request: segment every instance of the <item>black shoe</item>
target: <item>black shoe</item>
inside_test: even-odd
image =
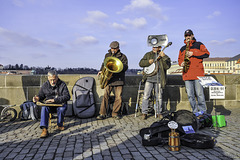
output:
[[[106,116],[101,114],[102,115],[97,116],[96,119],[98,120],[102,120],[106,118]]]
[[[113,116],[113,118],[118,120],[121,119],[121,116],[117,115],[115,116]]]

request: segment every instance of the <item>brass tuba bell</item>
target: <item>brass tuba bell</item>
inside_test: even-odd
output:
[[[114,57],[107,57],[106,59],[105,57],[104,64],[104,69],[103,67],[102,72],[100,78],[100,85],[103,90],[106,86],[108,82],[111,78],[113,73],[117,73],[121,72],[123,68],[123,64],[118,58]]]

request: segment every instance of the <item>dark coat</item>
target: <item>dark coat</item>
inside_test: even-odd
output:
[[[159,68],[158,72],[160,76],[159,75],[160,84],[161,82],[161,87],[164,88],[166,84],[166,80],[167,76],[166,74],[167,68],[168,70],[171,66],[171,59],[166,55],[162,57],[157,61]],[[155,59],[156,57],[155,53],[152,51],[149,52],[148,51],[140,61],[139,64],[140,67],[146,67],[150,66],[149,60],[151,59]],[[151,76],[147,77],[147,81],[152,82],[157,82],[157,75],[153,75],[155,76]]]
[[[112,53],[110,49],[109,48],[108,53],[105,54],[105,59],[112,56],[118,58],[123,64],[123,70],[121,72],[117,73],[113,73],[112,78],[108,81],[108,85],[111,86],[115,86],[124,85],[125,83],[125,73],[128,68],[128,60],[125,54],[121,53],[120,49],[116,54],[112,55]],[[103,62],[100,70],[102,71],[104,67],[104,63]]]
[[[70,101],[70,95],[67,86],[64,82],[59,79],[57,80],[56,86],[52,87],[49,82],[50,81],[45,82],[42,86],[39,92],[38,96],[40,101],[51,99],[54,99],[55,102],[53,103],[60,104],[64,103],[66,104],[69,99]]]

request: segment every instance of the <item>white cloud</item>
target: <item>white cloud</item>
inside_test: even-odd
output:
[[[146,26],[147,22],[145,18],[141,17],[142,18],[137,18],[132,20],[128,19],[124,19],[123,21],[127,24],[129,24],[135,27],[136,28],[144,28],[142,27]]]
[[[122,11],[118,12],[118,13],[122,14],[120,13],[125,13],[130,11],[143,13],[149,16],[154,18],[163,20],[167,20],[167,17],[162,14],[162,10],[159,5],[155,3],[151,0],[131,0],[131,2],[130,4],[125,6]]]
[[[39,46],[46,47],[55,47],[53,48],[64,47],[60,44],[55,42],[46,41],[33,38],[27,35],[25,35],[10,31],[0,27],[0,38],[4,40],[6,42],[8,42],[14,45],[18,45],[28,47],[35,47]]]
[[[100,11],[96,10],[97,11],[89,11],[87,12],[87,16],[83,21],[88,23],[91,24],[105,25],[104,21],[107,17],[108,19],[108,15]]]
[[[221,12],[219,11],[214,11],[214,12],[206,17],[209,19],[211,19],[220,15],[221,15]]]
[[[210,44],[215,45],[220,45],[229,44],[237,42],[237,40],[233,38],[228,38],[230,39],[227,39],[223,41],[213,40],[209,42]]]
[[[122,30],[120,31],[126,30],[126,26],[122,24],[119,24],[115,22],[112,24],[112,27],[118,30]]]
[[[89,44],[87,45],[91,44],[95,44],[99,42],[98,41],[94,36],[81,36],[83,37],[79,37],[75,40],[74,44],[77,45]]]

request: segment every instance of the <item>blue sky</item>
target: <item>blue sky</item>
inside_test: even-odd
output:
[[[172,0],[121,0],[117,1],[111,0],[0,0],[0,64],[6,65],[11,64],[20,64],[43,67],[49,66],[57,68],[78,67],[86,67],[99,69],[111,42],[115,40],[120,41],[120,48],[123,53],[127,55],[130,69],[139,69],[138,63],[145,53],[152,49],[147,44],[147,39],[148,35],[156,35],[167,34],[169,39],[173,44],[169,47],[165,49],[165,53],[170,57],[172,61],[177,61],[179,50],[184,44],[184,39],[183,34],[186,29],[192,29],[197,40],[201,41],[208,49],[210,53],[210,57],[232,57],[240,53],[240,44],[239,40],[240,34],[240,4],[240,0]]]

